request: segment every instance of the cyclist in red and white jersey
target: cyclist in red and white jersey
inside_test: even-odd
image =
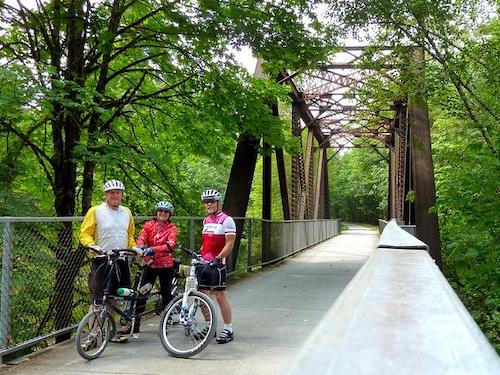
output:
[[[216,340],[219,345],[233,341],[232,312],[230,304],[224,292],[227,286],[227,277],[226,258],[232,251],[235,243],[236,235],[236,226],[234,220],[222,211],[220,193],[214,189],[209,189],[200,194],[208,215],[203,222],[201,255],[205,260],[209,262],[207,266],[197,268],[198,286],[201,291],[208,294],[213,290],[217,300],[223,318],[224,324],[223,330]]]

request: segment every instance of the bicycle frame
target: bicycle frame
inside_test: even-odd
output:
[[[97,311],[103,308],[109,308],[118,314],[122,318],[127,321],[131,321],[134,326],[136,318],[150,313],[155,310],[146,310],[140,314],[135,315],[135,309],[138,301],[147,299],[155,295],[159,295],[159,292],[141,294],[137,293],[137,289],[141,282],[143,276],[142,271],[133,288],[134,294],[130,296],[116,296],[111,291],[111,276],[118,271],[117,260],[126,255],[130,255],[133,251],[129,249],[115,249],[112,251],[105,254],[107,257],[107,262],[110,267],[105,283],[104,293],[102,301],[93,311]],[[129,306],[124,310],[120,309],[119,307],[112,303],[113,300],[119,302],[126,301],[130,301]]]
[[[91,360],[99,357],[106,348],[109,342],[113,340],[117,333],[115,320],[113,316],[112,311],[116,312],[123,320],[132,322],[129,336],[134,337],[133,330],[137,317],[138,317],[150,312],[146,311],[136,315],[135,311],[137,302],[148,299],[153,293],[149,293],[149,289],[139,292],[138,287],[142,280],[143,274],[141,273],[134,284],[133,292],[128,296],[117,296],[112,293],[113,281],[113,276],[118,276],[118,269],[117,260],[127,255],[135,255],[136,251],[129,249],[115,249],[105,253],[95,249],[91,250],[100,255],[106,256],[105,261],[100,267],[105,265],[109,267],[104,283],[104,287],[102,301],[98,304],[94,304],[90,312],[85,315],[78,325],[75,342],[77,347],[77,351],[84,359]],[[112,301],[124,301],[129,302],[127,307],[123,310]]]
[[[187,304],[187,300],[189,296],[192,292],[197,291],[198,282],[196,276],[196,265],[204,264],[206,263],[195,258],[192,258],[191,262],[191,266],[190,273],[188,277],[186,277],[185,288],[183,295],[182,302],[182,306],[180,316],[180,324],[190,324],[190,318],[193,312],[191,311],[187,312],[186,309]],[[191,304],[191,309],[195,308]]]

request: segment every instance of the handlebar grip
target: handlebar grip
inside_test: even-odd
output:
[[[81,245],[81,247],[87,250],[87,251],[95,253],[99,255],[105,255],[105,251],[104,253],[101,249],[97,249],[91,246],[85,245]]]
[[[122,248],[124,249],[113,249],[110,251],[117,255],[120,255],[120,253],[127,253],[124,255],[129,255],[134,256],[137,254],[135,250],[127,248]]]

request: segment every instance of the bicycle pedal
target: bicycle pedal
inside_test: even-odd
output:
[[[138,289],[138,292],[141,294],[145,294],[149,292],[150,292],[153,287],[154,286],[150,283],[148,283],[142,286],[142,287]]]

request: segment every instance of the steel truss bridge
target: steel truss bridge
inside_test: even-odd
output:
[[[416,224],[417,237],[429,245],[431,256],[441,266],[438,222],[436,214],[429,212],[436,199],[428,117],[423,79],[424,73],[424,57],[422,48],[409,48],[404,62],[388,48],[345,46],[333,57],[331,63],[312,70],[300,72],[282,72],[276,77],[277,83],[289,85],[292,102],[291,115],[291,133],[298,138],[303,149],[292,157],[288,182],[282,149],[276,147],[272,150],[276,158],[284,220],[295,220],[329,218],[328,177],[327,164],[335,154],[354,147],[370,147],[389,163],[388,182],[389,189],[387,219],[398,219],[408,224]],[[257,147],[262,140],[243,138],[238,142],[223,209],[235,216],[245,216],[257,158]],[[417,88],[416,93],[388,93],[387,98],[393,99],[378,100],[367,95],[369,84],[379,81],[400,90],[403,85],[402,70],[408,73]],[[263,186],[262,219],[271,219],[271,152],[266,152],[263,158]],[[255,74],[262,77],[261,64],[258,60]],[[272,107],[274,115],[280,116],[276,102]],[[264,149],[271,149],[263,139]],[[410,191],[414,199],[407,200]]]

